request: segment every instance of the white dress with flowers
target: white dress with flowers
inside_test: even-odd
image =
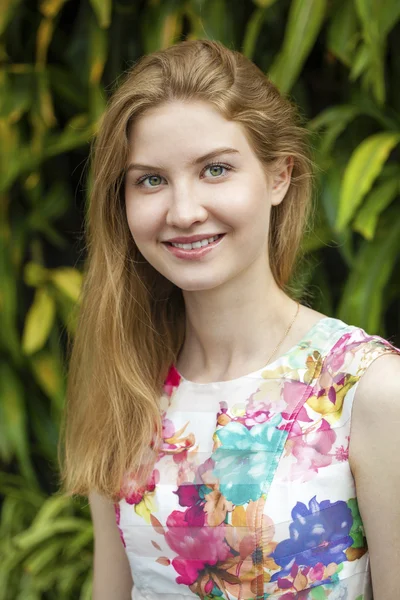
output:
[[[352,404],[359,380],[365,370],[379,355],[400,351],[386,341],[335,319],[322,318],[308,333],[300,343],[269,365],[253,373],[228,381],[204,384],[187,381],[171,366],[161,400],[163,415],[163,445],[147,487],[137,488],[133,475],[125,477],[120,502],[115,505],[117,522],[130,564],[134,581],[132,600],[234,599],[281,600],[372,600],[368,551],[348,457]]]

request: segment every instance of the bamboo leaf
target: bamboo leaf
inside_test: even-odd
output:
[[[0,278],[1,282],[0,293],[0,309],[2,316],[2,321],[0,329],[0,334],[1,346],[6,349],[11,355],[14,361],[18,364],[20,359],[20,350],[19,335],[17,329],[17,276],[15,267],[12,262],[10,244],[11,230],[5,214],[7,209],[8,199],[5,195],[0,198],[3,213],[0,217]]]
[[[277,86],[281,92],[285,94],[289,92],[296,80],[308,55],[312,48],[322,25],[325,16],[326,8],[326,0],[309,0],[305,3],[304,0],[292,0],[282,49],[270,69],[269,76]]]
[[[355,4],[360,19],[364,28],[364,34],[367,42],[375,42],[388,34],[400,18],[400,5],[398,0],[386,0],[383,3],[378,0],[355,0]]]
[[[355,57],[353,60],[349,77],[351,81],[355,81],[367,68],[369,64],[370,60],[370,49],[366,45],[362,45],[357,49]]]
[[[400,142],[400,134],[396,133],[384,132],[369,137],[360,144],[353,153],[344,174],[339,204],[339,208],[336,226],[339,231],[343,230],[345,226],[349,223],[359,205],[372,186],[376,178],[381,171],[384,164],[393,148]]]
[[[320,152],[327,155],[330,153],[338,137],[355,118],[361,114],[361,109],[356,106],[343,104],[345,105],[334,106],[324,110],[312,120],[308,123],[308,128],[313,131],[325,129],[320,146]]]
[[[3,362],[0,366],[0,404],[1,422],[4,429],[2,433],[6,436],[9,443],[9,447],[18,458],[20,465],[22,474],[30,481],[35,481],[35,479],[28,450],[28,436],[26,426],[26,414],[23,388],[19,378],[14,371],[7,363]]]
[[[91,5],[96,16],[99,24],[101,28],[106,29],[110,26],[111,22],[112,4],[112,0],[90,0]]]
[[[44,526],[53,520],[66,510],[71,510],[72,506],[72,502],[69,497],[58,495],[56,495],[49,498],[44,502],[36,516],[32,524],[32,527],[39,527]]]
[[[65,546],[65,540],[61,539],[52,541],[43,547],[40,547],[30,555],[28,559],[25,561],[24,566],[27,572],[33,575],[37,575],[46,567],[48,567],[49,563],[54,562],[58,556],[58,559]]]
[[[246,26],[242,48],[242,53],[251,60],[253,57],[256,45],[258,39],[266,16],[266,9],[276,2],[276,0],[260,0],[257,4],[258,8],[254,10]]]
[[[57,289],[74,302],[78,302],[81,292],[83,276],[81,272],[74,268],[62,267],[64,268],[55,269],[50,272],[50,279]]]
[[[66,548],[65,555],[67,559],[69,559],[76,555],[79,555],[83,549],[90,545],[91,548],[93,541],[93,527],[89,521],[87,529],[78,534],[71,540]]]
[[[33,287],[37,287],[41,285],[47,281],[48,277],[48,271],[41,264],[30,262],[25,265],[24,272],[24,280],[26,284]]]
[[[327,44],[330,51],[343,62],[346,66],[350,67],[359,38],[357,13],[353,2],[345,1],[337,5],[337,9],[330,21],[327,36]]]
[[[6,29],[21,1],[22,0],[2,0],[1,8],[0,13],[0,37]]]
[[[147,53],[168,47],[177,41],[182,32],[183,20],[183,12],[180,0],[164,0],[159,4],[148,3],[144,11],[142,31],[143,35],[143,43],[146,54]],[[188,16],[195,20],[198,16],[192,6],[187,6]],[[221,0],[216,0],[217,4]]]
[[[34,354],[31,358],[32,369],[36,380],[48,397],[52,399],[60,412],[63,408],[65,391],[63,368],[59,358],[53,353],[43,351]]]
[[[55,312],[55,303],[53,298],[44,286],[36,291],[33,303],[27,315],[23,334],[22,347],[25,354],[32,354],[42,348],[46,342],[54,322]]]
[[[82,587],[80,596],[79,600],[92,600],[93,586],[93,577],[91,572],[90,572],[85,581]]]
[[[32,549],[34,548],[44,541],[59,534],[79,532],[87,528],[87,523],[85,520],[72,517],[67,518],[60,518],[45,525],[41,525],[40,527],[33,527],[15,537],[15,542],[17,546],[23,550],[26,549]]]
[[[354,229],[362,234],[366,239],[371,240],[373,239],[378,222],[378,218],[383,211],[396,197],[399,193],[399,181],[397,177],[383,182],[373,190],[368,196],[357,216],[354,223]]]
[[[389,214],[383,226],[372,242],[364,241],[360,247],[354,267],[350,274],[346,284],[339,309],[339,318],[354,325],[362,327],[370,333],[377,333],[381,329],[384,307],[384,292],[400,250],[400,211],[396,210]]]

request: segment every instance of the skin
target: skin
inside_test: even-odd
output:
[[[263,367],[296,313],[296,304],[277,287],[270,270],[267,244],[271,209],[284,200],[289,187],[292,167],[290,159],[276,164],[266,175],[262,165],[254,153],[241,126],[226,120],[211,106],[203,102],[173,102],[149,111],[135,122],[129,133],[131,150],[125,186],[126,215],[133,238],[142,254],[154,268],[183,290],[186,309],[186,337],[176,365],[186,379],[202,383],[233,379]],[[399,373],[400,360],[399,356],[384,356],[375,362],[360,381],[354,402],[350,450],[350,464],[355,478],[360,509],[369,543],[375,600],[396,598],[397,590],[394,574],[400,558],[399,525],[400,468],[396,440],[399,419],[394,400],[400,397]],[[90,497],[95,533],[94,600],[129,600],[133,584],[126,555],[119,538],[112,504],[94,492]],[[177,258],[166,250],[163,241],[179,236],[226,233],[220,245],[199,261],[187,261]],[[298,342],[323,315],[302,305],[296,319],[275,357],[285,352]],[[195,160],[219,148],[230,148],[236,152],[224,152],[194,165]],[[152,168],[139,168],[140,163]]]

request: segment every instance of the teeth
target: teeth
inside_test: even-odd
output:
[[[179,243],[172,243],[171,241],[171,245],[175,247],[180,248],[187,250],[198,248],[205,246],[214,241],[218,239],[219,235],[217,235],[210,238],[202,240],[192,243],[185,244]]]

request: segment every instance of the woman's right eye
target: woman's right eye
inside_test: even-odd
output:
[[[148,188],[153,188],[157,187],[161,184],[162,178],[161,176],[152,174],[148,174],[143,176],[137,181],[135,185]],[[147,182],[148,180],[149,185],[145,185],[146,180]]]

